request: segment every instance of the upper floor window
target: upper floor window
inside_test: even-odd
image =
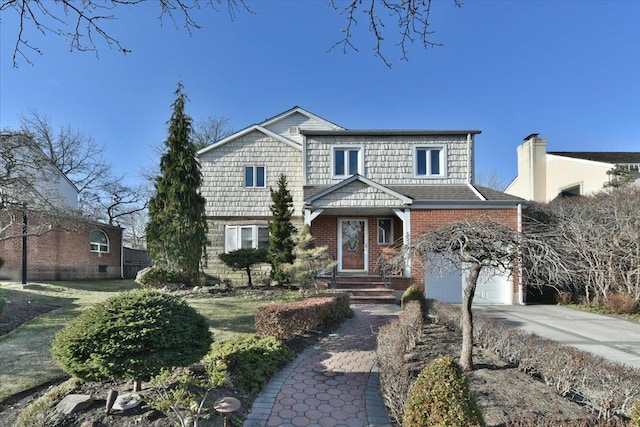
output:
[[[378,244],[391,244],[393,241],[393,220],[390,218],[378,218]]]
[[[415,177],[443,177],[446,175],[445,158],[446,155],[444,146],[435,146],[433,147],[416,147],[414,156],[415,172]]]
[[[94,230],[90,236],[90,251],[100,253],[109,253],[109,245],[108,236],[103,231],[99,230]]]
[[[362,148],[358,147],[336,147],[333,151],[333,177],[347,177],[356,174],[362,174]]]
[[[243,248],[268,248],[269,244],[269,233],[266,225],[241,225],[237,226],[226,226],[225,233],[225,252],[229,252]]]
[[[265,166],[245,166],[245,187],[250,187],[265,188]]]

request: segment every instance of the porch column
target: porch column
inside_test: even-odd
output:
[[[410,216],[411,212],[409,208],[403,210],[399,209],[393,209],[393,211],[401,220],[403,224],[403,246],[407,246],[410,244],[411,226]],[[405,259],[405,264],[404,273],[405,277],[412,277],[411,264],[411,258],[407,256]]]
[[[302,211],[304,211],[304,224],[307,225],[311,226],[311,222],[321,214],[324,210],[325,209],[318,209],[314,211],[312,211],[306,208]]]

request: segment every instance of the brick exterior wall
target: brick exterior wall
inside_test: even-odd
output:
[[[95,223],[87,222],[85,223],[76,223],[73,231],[52,231],[39,236],[29,236],[27,243],[27,281],[48,280],[82,280],[115,279],[121,278],[121,252],[122,228]],[[20,281],[22,276],[22,237],[5,240],[0,242],[0,256],[6,262],[0,271],[0,279]],[[95,230],[100,230],[107,234],[109,241],[109,253],[96,253],[90,251],[90,235]],[[9,230],[4,235],[13,234],[17,235],[21,232],[22,224],[14,224],[13,231]]]
[[[415,239],[427,231],[451,222],[465,220],[489,219],[501,222],[515,229],[518,223],[517,208],[472,209],[423,209],[411,211],[411,239]],[[316,246],[327,246],[329,254],[337,259],[338,255],[338,219],[344,217],[321,215],[312,222],[312,233],[316,241]],[[385,251],[393,251],[393,245],[379,245],[377,241],[377,218],[390,218],[390,216],[374,216],[368,217],[369,261],[369,274],[374,275],[379,274],[378,260]],[[412,261],[412,275],[411,282],[424,288],[424,269],[423,262],[415,257]],[[403,226],[402,221],[394,216],[394,239],[397,244],[402,244]],[[513,274],[513,293],[518,293],[518,276]]]
[[[453,222],[463,220],[471,220],[469,221],[484,219],[501,222],[517,230],[518,220],[517,208],[474,209],[449,209],[427,210],[411,210],[411,238],[412,240],[431,229]],[[424,288],[424,267],[422,262],[418,259],[412,259],[412,282],[419,285]],[[512,285],[514,294],[518,293],[518,276],[514,273]]]

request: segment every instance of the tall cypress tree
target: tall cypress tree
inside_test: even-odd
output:
[[[293,241],[292,236],[296,230],[291,222],[291,218],[293,214],[293,201],[292,196],[287,187],[287,180],[285,174],[280,174],[278,181],[278,186],[277,191],[270,187],[270,193],[272,201],[270,208],[272,215],[272,219],[269,223],[269,252],[268,257],[272,266],[271,277],[281,285],[285,285],[289,284],[289,278],[280,267],[281,264],[289,264],[293,262],[293,249],[295,245]]]
[[[149,222],[146,228],[147,245],[151,257],[156,265],[180,272],[184,275],[186,280],[193,280],[197,278],[201,259],[205,251],[207,228],[205,213],[205,199],[199,192],[202,179],[200,166],[196,158],[196,148],[191,138],[192,128],[192,120],[184,111],[187,97],[180,82],[176,91],[176,99],[172,105],[173,113],[169,121],[168,137],[165,143],[166,150],[160,161],[160,176],[156,178],[155,193],[149,203]]]

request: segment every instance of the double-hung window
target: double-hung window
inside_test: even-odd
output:
[[[391,244],[393,241],[393,219],[389,218],[378,218],[378,244],[382,245]]]
[[[265,179],[265,166],[245,166],[245,187],[250,188],[264,188],[266,180]]]
[[[333,149],[333,176],[337,178],[342,178],[357,174],[362,174],[362,147],[337,147]]]
[[[428,147],[416,147],[414,154],[414,172],[416,177],[446,177],[446,152],[445,147],[440,146]]]
[[[229,252],[243,248],[267,248],[269,245],[269,235],[267,225],[235,225],[233,226],[226,226],[225,233],[225,252]]]

